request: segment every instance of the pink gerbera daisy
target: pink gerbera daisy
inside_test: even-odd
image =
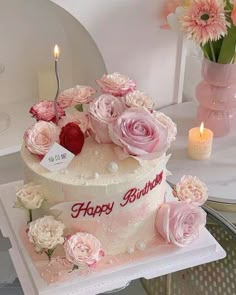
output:
[[[183,31],[187,33],[187,38],[192,39],[197,43],[201,45],[205,44],[209,41],[215,41],[226,35],[227,31],[227,26],[231,25],[227,21],[225,16],[224,5],[224,0],[194,0],[185,10],[183,15],[181,16],[180,21]]]

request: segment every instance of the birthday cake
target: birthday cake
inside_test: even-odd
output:
[[[177,246],[186,246],[194,240],[204,226],[206,217],[204,212],[200,207],[207,199],[207,188],[197,177],[185,176],[175,188],[176,201],[167,203],[165,199],[167,170],[166,165],[169,158],[167,151],[176,136],[176,126],[170,118],[155,110],[155,103],[149,96],[136,89],[136,84],[128,77],[115,72],[96,81],[102,94],[96,94],[95,90],[88,86],[79,86],[63,91],[59,96],[57,101],[42,101],[31,107],[30,112],[37,122],[25,132],[21,153],[25,168],[25,184],[17,193],[16,207],[29,211],[29,220],[27,232],[27,242],[38,253],[50,259],[60,259],[73,270],[98,266],[107,257],[117,257],[122,254],[131,255],[138,251],[145,251],[158,237]],[[54,251],[60,247],[59,255]]]

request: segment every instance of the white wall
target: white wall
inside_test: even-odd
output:
[[[0,34],[1,38],[0,61],[5,67],[5,72],[0,75],[0,104],[16,100],[32,99],[36,100],[38,96],[38,84],[37,75],[42,66],[53,64],[52,48],[56,42],[63,49],[60,62],[61,77],[63,89],[71,86],[77,83],[94,85],[94,80],[106,71],[103,60],[104,58],[108,72],[118,71],[126,73],[136,80],[140,89],[148,93],[156,99],[159,107],[172,103],[176,98],[175,80],[179,77],[176,68],[177,38],[173,32],[160,30],[161,22],[159,16],[164,0],[128,0],[53,0],[64,7],[81,22],[83,26],[70,15],[63,9],[48,0],[1,0],[0,7]],[[84,25],[91,35],[85,30]]]
[[[177,45],[177,35],[173,32],[160,29],[161,21],[160,15],[163,7],[164,0],[98,0],[51,0],[63,7],[78,19],[88,30],[98,46],[105,61],[108,72],[118,71],[126,73],[136,80],[138,84],[138,88],[150,94],[156,100],[159,107],[171,104],[176,100],[176,82],[179,78],[178,70],[176,70]]]
[[[62,50],[60,61],[61,80],[63,89],[75,85],[76,83],[85,84],[94,84],[94,80],[105,71],[103,60],[96,45],[90,36],[80,23],[64,10],[48,0],[1,0],[0,5],[0,34],[1,38],[0,55],[0,63],[5,66],[5,72],[0,75],[0,103],[6,103],[17,100],[31,99],[36,100],[38,96],[38,80],[37,75],[41,68],[45,66],[54,65],[53,54],[53,48],[56,43],[60,45]]]

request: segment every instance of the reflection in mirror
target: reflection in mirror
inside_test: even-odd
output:
[[[29,105],[38,100],[52,99],[55,97],[56,87],[54,72],[54,64],[53,49],[55,44],[59,45],[61,49],[59,68],[61,79],[61,88],[62,90],[73,86],[77,84],[88,84],[95,87],[95,79],[100,76],[105,72],[105,66],[101,55],[96,45],[84,27],[74,18],[62,8],[47,0],[16,0],[1,0],[0,9],[0,34],[1,38],[0,57],[0,111],[10,114],[11,124],[16,124],[15,120],[19,114],[14,109],[18,108],[21,113],[21,120],[29,116],[27,114]],[[0,116],[2,121],[0,126],[2,130],[6,129],[6,119],[9,123],[9,117]],[[22,107],[25,109],[21,112]]]

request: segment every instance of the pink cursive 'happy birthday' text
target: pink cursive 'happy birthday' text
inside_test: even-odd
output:
[[[157,185],[161,183],[163,176],[163,170],[161,173],[156,175],[155,179],[153,181],[149,181],[145,184],[144,188],[140,189],[136,188],[132,188],[125,194],[123,198],[124,202],[119,204],[123,207],[125,206],[129,203],[132,203],[139,199],[143,196],[147,195],[149,192],[150,191],[154,189]]]
[[[76,203],[72,206],[71,211],[74,213],[71,213],[71,217],[74,218],[78,218],[80,214],[80,213],[84,215],[82,216],[92,216],[93,218],[96,216],[101,216],[101,214],[106,213],[104,214],[108,215],[112,212],[114,204],[114,202],[105,204],[93,206],[91,201],[87,202],[82,202]]]
[[[89,202],[79,202],[74,204],[71,208],[72,214],[71,212],[71,217],[73,218],[77,218],[80,216],[90,216],[94,218],[96,216],[100,216],[103,214],[109,215],[112,211],[114,206],[114,201],[112,202],[107,203],[99,205],[93,205],[91,201],[87,201]],[[148,181],[142,189],[136,188],[132,188],[125,194],[123,198],[123,202],[119,205],[124,208],[127,204],[132,203],[144,196],[146,195],[158,185],[162,182],[163,176],[163,170],[161,173],[156,175],[155,179],[151,181]]]

